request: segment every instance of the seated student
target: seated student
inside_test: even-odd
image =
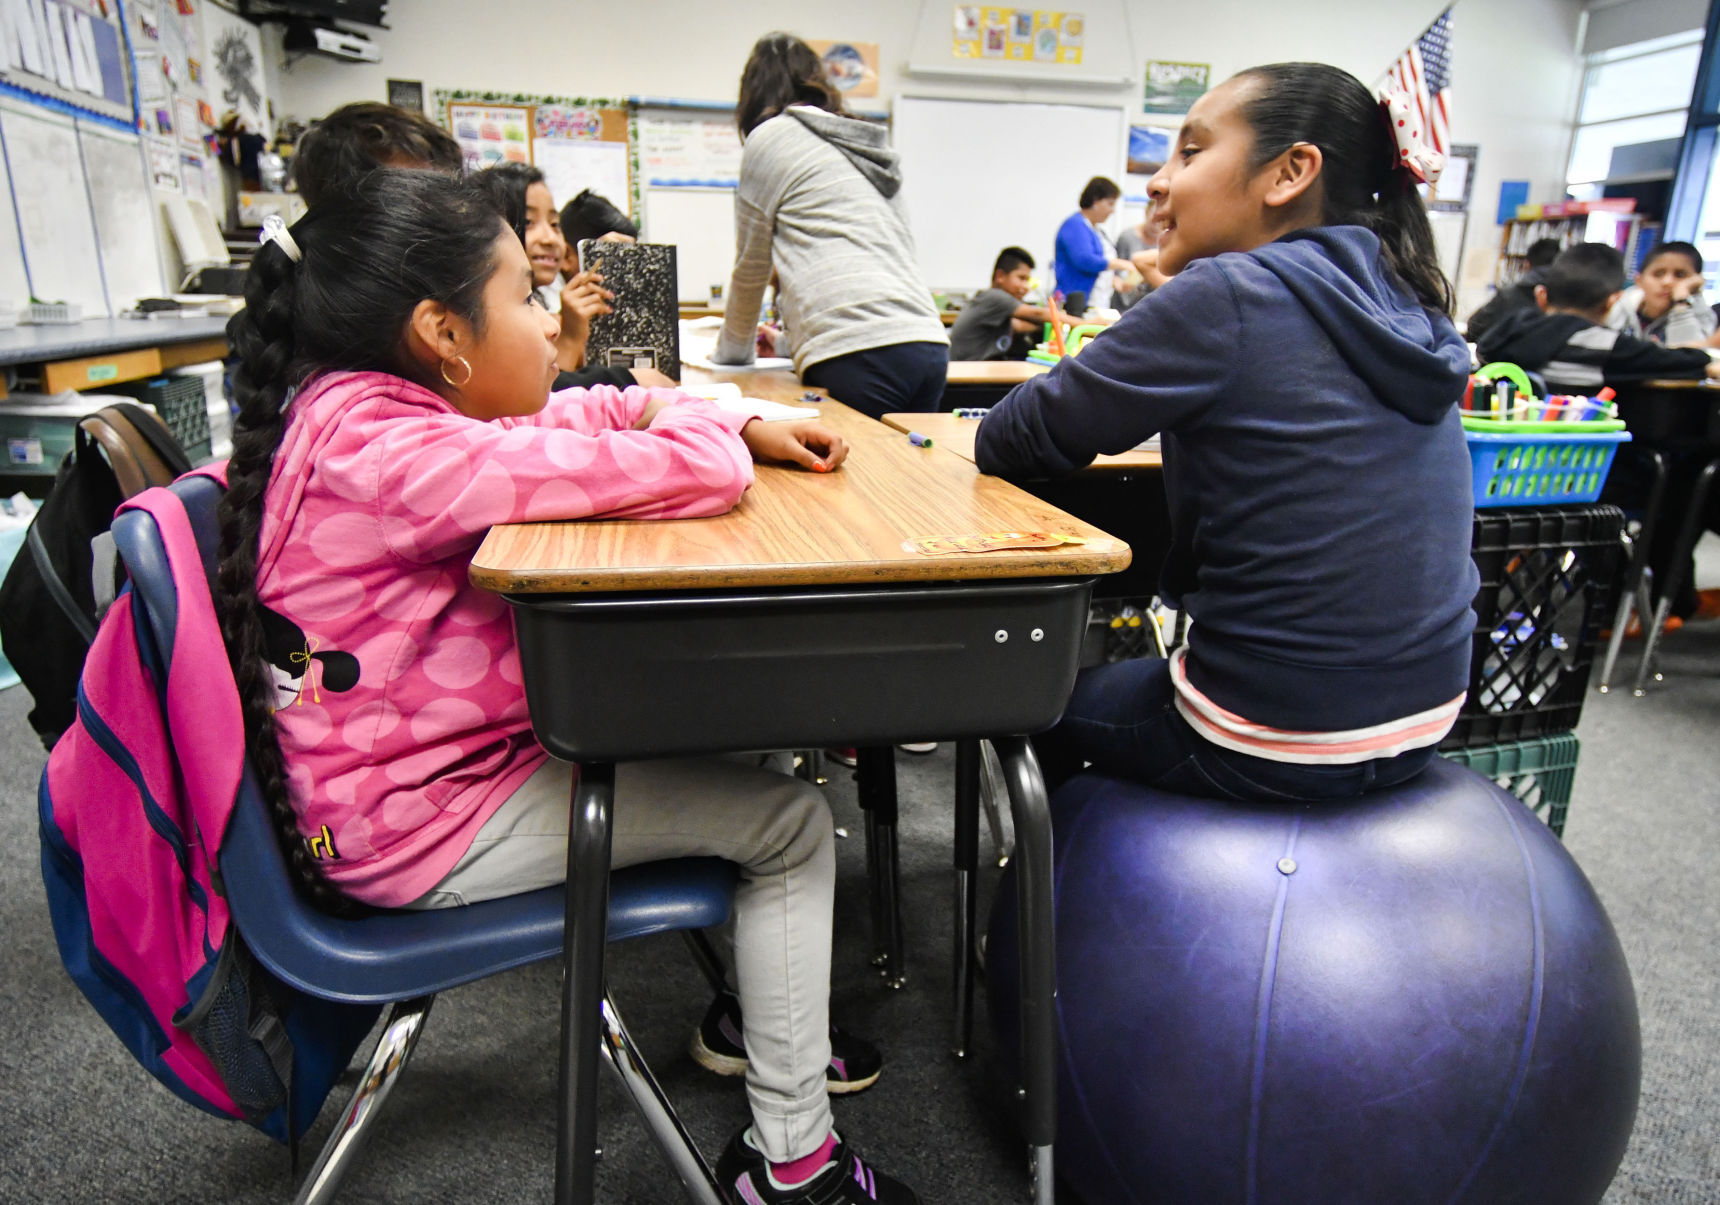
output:
[[[1636,337],[1671,346],[1712,345],[1717,325],[1716,315],[1703,295],[1704,265],[1700,252],[1690,243],[1674,241],[1657,244],[1635,277],[1635,282],[1609,311],[1606,324]]]
[[[976,459],[982,471],[1019,476],[1063,475],[1160,432],[1174,541],[1160,578],[1161,597],[1194,618],[1187,642],[1167,661],[1140,659],[1083,669],[1059,725],[1036,740],[1048,781],[1062,780],[1090,761],[1101,772],[1211,798],[1285,803],[1349,798],[1410,779],[1429,764],[1466,698],[1478,575],[1470,556],[1472,513],[1469,455],[1457,408],[1471,360],[1449,317],[1451,302],[1411,164],[1436,177],[1437,155],[1416,143],[1403,158],[1378,101],[1356,78],[1326,64],[1286,63],[1247,69],[1201,97],[1188,112],[1169,161],[1149,183],[1161,224],[1160,265],[1172,279],[1123,314],[1111,333],[995,404],[977,430]]]
[[[1537,308],[1534,289],[1544,282],[1546,271],[1562,249],[1558,239],[1546,238],[1532,242],[1525,255],[1526,270],[1515,282],[1498,290],[1494,296],[1472,314],[1465,325],[1465,336],[1470,343],[1478,343],[1488,330],[1505,314],[1515,310]]]
[[[1656,378],[1720,377],[1720,366],[1703,349],[1664,347],[1607,325],[1607,317],[1621,297],[1625,266],[1621,253],[1606,244],[1582,243],[1564,250],[1548,269],[1544,283],[1534,286],[1538,309],[1510,311],[1488,330],[1477,347],[1481,362],[1507,361],[1542,375],[1551,390],[1592,394],[1602,388]]]
[[[379,167],[419,168],[459,174],[463,168],[462,150],[449,133],[428,120],[423,114],[381,103],[359,102],[340,107],[312,126],[301,136],[291,160],[291,178],[307,205],[315,205],[324,194]]]
[[[967,301],[950,331],[951,360],[1024,359],[1033,342],[1032,335],[1052,319],[1048,308],[1024,304],[1035,263],[1030,254],[1022,248],[1011,246],[1004,249],[995,260],[990,287]]]
[[[1119,311],[1125,310],[1165,283],[1169,278],[1159,271],[1157,245],[1159,230],[1156,222],[1155,207],[1150,203],[1139,225],[1125,228],[1117,239],[1118,254],[1130,262],[1139,279],[1115,290],[1113,296],[1116,307]]]
[[[1665,347],[1603,324],[1620,299],[1625,263],[1616,248],[1587,242],[1567,249],[1556,259],[1536,292],[1541,310],[1510,313],[1489,331],[1479,349],[1482,360],[1506,360],[1542,374],[1550,390],[1586,393],[1655,378],[1720,378],[1720,365],[1701,347]],[[1657,584],[1666,581],[1673,564],[1680,518],[1687,510],[1697,475],[1696,465],[1675,461],[1663,503],[1671,519],[1659,524],[1647,558]],[[1643,454],[1630,443],[1621,446],[1602,499],[1641,503],[1652,472]],[[1688,571],[1678,597],[1673,599],[1668,631],[1713,603],[1699,596]]]
[[[566,248],[551,194],[540,169],[529,165],[506,162],[474,174],[473,182],[488,195],[521,239],[531,263],[538,297],[546,310],[553,310],[543,292],[558,280]],[[588,387],[594,384],[673,386],[673,380],[658,370],[647,368],[616,368],[585,365],[585,349],[592,317],[611,312],[612,293],[602,287],[602,276],[594,272],[582,272],[569,279],[559,291],[558,319],[557,362],[561,371],[554,388]]]
[[[569,282],[582,272],[578,257],[578,244],[590,239],[631,244],[637,242],[639,229],[630,219],[603,196],[586,189],[562,207],[560,214],[561,233],[567,246],[562,265],[562,277]]]
[[[550,759],[533,738],[511,619],[501,600],[467,582],[467,564],[490,525],[599,516],[666,519],[721,514],[751,485],[754,459],[832,470],[845,458],[844,440],[815,422],[755,422],[671,391],[601,387],[551,394],[557,325],[533,300],[533,269],[519,241],[476,187],[434,173],[383,171],[324,197],[293,228],[259,250],[247,280],[247,307],[231,321],[240,412],[220,515],[223,535],[216,591],[250,752],[298,878],[318,900],[413,908],[453,907],[555,884],[564,877],[573,766]],[[741,867],[733,909],[739,1009],[722,1009],[743,1039],[728,1045],[744,1065],[753,1124],[735,1137],[728,1183],[749,1200],[913,1205],[912,1191],[868,1167],[833,1132],[827,1083],[878,1071],[877,1051],[843,1034],[834,1064],[828,1012],[835,848],[829,807],[812,784],[732,760],[689,759],[618,766],[612,865],[694,855],[722,856]],[[336,649],[346,653],[341,673],[313,677]],[[304,833],[332,833],[316,853]]]

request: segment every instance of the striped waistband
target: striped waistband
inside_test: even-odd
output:
[[[1437,744],[1450,731],[1467,697],[1465,693],[1438,707],[1381,724],[1343,731],[1309,732],[1274,728],[1250,721],[1214,703],[1189,683],[1184,664],[1186,645],[1174,650],[1169,661],[1177,710],[1200,737],[1217,746],[1273,761],[1303,764],[1355,764]]]

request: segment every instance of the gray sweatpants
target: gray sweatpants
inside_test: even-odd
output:
[[[748,1061],[747,1088],[758,1145],[770,1161],[783,1162],[806,1156],[822,1143],[832,1124],[825,1079],[830,1053],[828,1016],[834,875],[833,823],[823,794],[803,780],[735,760],[703,758],[618,764],[612,818],[612,867],[687,856],[719,856],[742,868],[734,905],[734,975],[741,1004]],[[573,766],[552,760],[532,775],[485,824],[455,868],[412,907],[448,907],[519,893],[565,881]]]

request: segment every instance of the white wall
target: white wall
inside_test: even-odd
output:
[[[641,95],[733,101],[746,55],[759,34],[785,27],[805,36],[879,43],[881,97],[859,105],[884,109],[898,92],[943,96],[1138,106],[1138,86],[1074,88],[911,77],[904,71],[923,18],[920,0],[752,0],[637,0],[631,5],[562,0],[492,0],[475,22],[471,0],[415,0],[391,7],[392,30],[374,32],[384,60],[378,65],[345,64],[312,56],[285,67],[272,37],[270,92],[279,115],[309,119],[352,99],[385,99],[387,77],[422,80],[426,88],[455,87],[606,97]],[[1560,199],[1580,72],[1577,48],[1582,0],[1457,0],[1453,16],[1454,140],[1481,145],[1462,280],[1465,311],[1484,299],[1499,238],[1494,218],[1500,179],[1529,179],[1532,199]],[[1371,85],[1446,5],[1446,0],[1326,0],[1302,4],[1273,0],[1208,0],[1196,5],[1171,5],[1158,0],[1122,0],[1126,29],[1104,30],[1089,16],[1090,38],[1132,38],[1137,67],[1148,58],[1209,62],[1217,80],[1258,62],[1313,58],[1343,67]],[[947,0],[927,0],[925,20],[949,23]]]

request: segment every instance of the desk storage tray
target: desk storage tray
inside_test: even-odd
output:
[[[572,761],[618,761],[752,749],[815,748],[1028,733],[1045,729],[1057,720],[1073,686],[1093,580],[1048,579],[888,588],[847,587],[686,593],[511,596],[537,739],[555,756]]]

